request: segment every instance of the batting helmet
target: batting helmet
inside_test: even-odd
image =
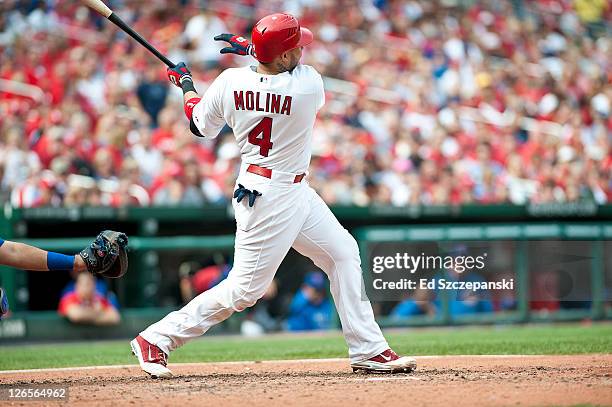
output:
[[[253,27],[252,34],[252,43],[254,47],[254,55],[259,62],[266,63],[272,62],[274,58],[283,53],[292,49],[310,44],[313,39],[313,35],[311,31],[306,28],[300,26],[299,22],[294,16],[284,13],[276,13],[263,18]]]

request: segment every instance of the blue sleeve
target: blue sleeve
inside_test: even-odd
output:
[[[96,279],[95,285],[95,289],[98,293],[104,297],[106,297],[108,293],[108,287],[105,281],[100,279]]]
[[[396,306],[391,312],[391,316],[399,318],[422,314],[423,313],[421,309],[415,301],[410,299],[407,299],[401,303]]]
[[[3,245],[4,241],[1,237],[0,240],[0,247]]]
[[[287,321],[288,329],[292,331],[300,331],[312,329],[309,315],[310,311],[308,302],[300,289],[295,295],[292,301]]]
[[[493,306],[492,301],[491,301],[487,299],[484,299],[480,301],[480,312],[493,312],[494,310]]]
[[[73,280],[69,282],[62,291],[60,295],[62,297],[67,294],[74,291],[75,289],[75,281]]]
[[[106,297],[110,304],[117,310],[121,309],[120,308],[120,305],[117,297],[113,292],[109,292],[107,296]]]
[[[303,309],[307,306],[308,302],[306,298],[303,294],[301,290],[295,294],[295,295],[290,306],[290,313],[292,314],[296,314],[301,313]]]

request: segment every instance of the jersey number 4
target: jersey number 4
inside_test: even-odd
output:
[[[269,117],[265,117],[248,133],[248,139],[249,143],[256,145],[260,147],[260,155],[266,157],[269,155],[269,151],[273,148],[273,144],[271,141],[271,135],[272,125],[273,119]]]

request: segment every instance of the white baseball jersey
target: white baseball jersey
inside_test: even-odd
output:
[[[295,174],[305,173],[310,162],[312,130],[316,114],[324,102],[323,84],[320,76],[311,66],[299,65],[292,71],[276,75],[260,75],[250,67],[225,70],[212,84],[194,110],[192,118],[200,133],[207,137],[216,137],[226,122],[232,127],[240,148],[243,162],[235,184],[260,193],[251,207],[248,199],[232,200],[236,221],[236,233],[233,268],[225,280],[196,297],[180,310],[173,312],[141,333],[142,338],[168,353],[190,340],[203,334],[211,327],[226,319],[233,313],[251,306],[264,295],[283,259],[291,248],[308,257],[329,276],[331,290],[349,349],[349,356],[353,362],[363,361],[381,353],[389,347],[377,324],[369,301],[362,301],[362,275],[358,245],[352,236],[341,225],[322,199],[308,184],[307,176],[295,183]],[[273,170],[271,178],[248,172],[246,164],[256,164]]]
[[[310,162],[312,131],[317,111],[322,107],[325,101],[323,82],[320,74],[311,66],[299,64],[293,71],[274,75],[257,74],[254,67],[230,68],[217,77],[205,93],[202,99],[194,108],[192,117],[194,123],[202,135],[215,138],[226,123],[232,128],[241,152],[243,162],[281,171],[299,174],[306,172]]]

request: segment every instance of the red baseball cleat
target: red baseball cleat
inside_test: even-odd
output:
[[[353,368],[353,373],[361,370],[365,372],[388,373],[410,372],[416,370],[416,359],[409,357],[400,357],[392,349],[388,349],[376,356],[360,362],[351,363],[351,367]]]
[[[130,342],[133,354],[137,357],[142,370],[149,374],[153,378],[169,378],[173,376],[173,374],[167,367],[167,360],[168,356],[158,347],[148,342],[139,335],[135,339]]]

